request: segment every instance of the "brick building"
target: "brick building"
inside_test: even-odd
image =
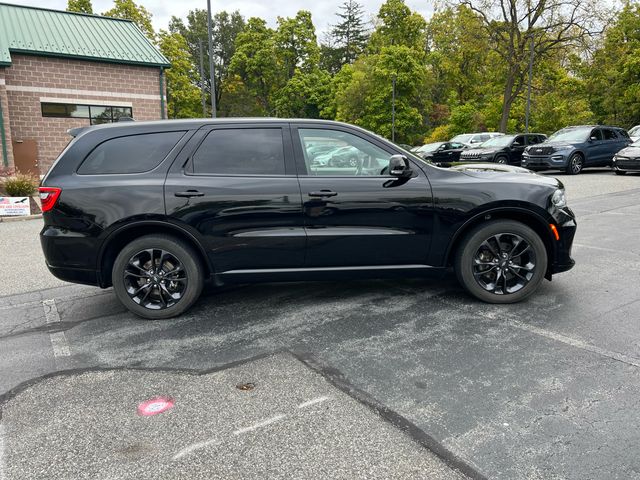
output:
[[[70,139],[66,131],[70,128],[114,121],[121,117],[132,117],[138,121],[166,118],[166,94],[163,70],[170,66],[165,57],[160,54],[134,23],[118,19],[0,3],[0,174],[18,171],[44,174]]]

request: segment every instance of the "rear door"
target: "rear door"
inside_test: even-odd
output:
[[[295,169],[288,124],[283,123],[232,124],[209,126],[200,129],[172,166],[165,184],[166,213],[177,221],[195,229],[205,241],[205,248],[217,273],[231,270],[268,268],[293,268],[303,266],[305,239],[303,224],[301,196]]]
[[[391,156],[397,152],[375,138],[357,130],[336,125],[298,124],[292,131],[301,187],[307,240],[307,255],[305,265],[309,267],[342,267],[426,264],[432,236],[434,217],[431,188],[427,177],[417,164],[413,165],[415,177],[402,179],[390,176],[385,169]],[[332,143],[337,146],[349,146],[357,150],[357,165],[337,167],[313,164],[307,151],[317,143]]]

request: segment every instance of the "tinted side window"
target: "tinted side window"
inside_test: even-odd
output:
[[[618,134],[623,138],[626,139],[630,138],[628,132],[624,130],[618,130]]]
[[[595,129],[591,131],[590,138],[594,136],[596,140],[602,140],[602,133],[600,129]]]
[[[214,130],[208,134],[193,156],[193,173],[198,174],[265,175],[285,175],[285,163],[282,132],[282,128],[235,128]]]
[[[178,132],[167,132],[126,136],[114,138],[101,143],[88,155],[78,169],[77,174],[122,174],[143,173],[151,170],[160,164],[178,142],[185,132],[181,131]]]
[[[298,131],[308,174],[313,175],[348,176],[382,175],[383,169],[388,166],[391,155],[379,147],[356,135],[344,131],[325,129],[300,128]],[[319,145],[330,147],[327,151],[319,155],[314,155],[314,147]]]
[[[525,137],[523,136],[517,136],[514,140],[512,144],[513,147],[525,146]]]
[[[604,139],[607,140],[617,140],[618,137],[617,136],[615,131],[610,129],[603,129],[604,135]]]

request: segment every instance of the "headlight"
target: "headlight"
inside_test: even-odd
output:
[[[551,198],[551,201],[554,206],[558,208],[563,208],[567,206],[565,191],[562,189],[557,189],[554,193]]]
[[[618,156],[616,155],[615,154],[612,160],[614,161],[612,162],[616,162],[618,160]]]

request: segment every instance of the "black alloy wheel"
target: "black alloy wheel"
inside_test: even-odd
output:
[[[501,164],[507,164],[507,158],[505,156],[501,156],[497,158],[496,163]]]
[[[112,273],[114,289],[120,301],[133,313],[147,319],[160,319],[176,316],[188,309],[198,298],[203,286],[203,272],[197,255],[189,244],[177,238],[163,235],[150,235],[135,240],[125,247],[116,258]]]
[[[356,156],[352,156],[348,158],[347,163],[349,167],[354,167],[358,166],[358,159]]]
[[[497,220],[479,226],[470,232],[460,245],[455,260],[455,268],[459,281],[471,294],[484,301],[491,303],[514,303],[522,300],[534,292],[544,277],[547,267],[547,251],[539,235],[526,225],[519,222],[508,220]]]
[[[163,249],[149,248],[136,253],[129,260],[123,275],[123,279],[127,293],[134,302],[148,309],[157,310],[169,308],[181,300],[188,285],[188,279],[183,265],[175,255]]]
[[[582,170],[584,166],[584,161],[582,156],[578,153],[574,153],[570,158],[566,169],[566,173],[573,175],[579,174]]]

